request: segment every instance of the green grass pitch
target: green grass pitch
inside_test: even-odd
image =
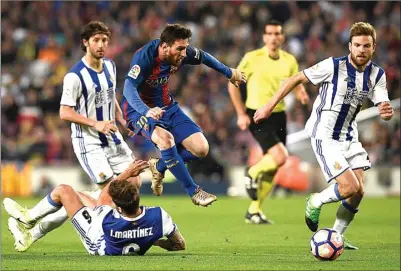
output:
[[[129,257],[98,257],[88,256],[71,224],[67,223],[33,245],[30,250],[24,253],[17,253],[13,247],[13,239],[7,228],[7,215],[2,208],[1,221],[1,233],[2,237],[1,248],[1,270],[8,270],[400,270],[400,198],[365,198],[361,205],[360,210],[347,233],[347,237],[361,248],[357,251],[345,251],[335,262],[321,262],[314,258],[309,251],[309,240],[312,234],[304,223],[304,209],[305,197],[294,197],[283,199],[267,199],[264,205],[264,212],[277,223],[273,225],[248,225],[244,223],[244,215],[249,203],[247,199],[220,197],[211,207],[205,208],[194,206],[188,197],[156,196],[144,196],[141,203],[145,205],[159,205],[169,212],[185,237],[188,250],[179,252],[167,252],[158,247],[151,248],[145,256]],[[323,206],[320,227],[331,227],[334,221],[337,204]],[[31,207],[38,199],[17,199],[24,205]]]

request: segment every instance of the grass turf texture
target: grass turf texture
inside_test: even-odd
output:
[[[158,247],[151,248],[145,256],[129,257],[98,257],[88,256],[70,222],[65,224],[36,243],[25,253],[17,253],[13,247],[13,239],[7,228],[7,215],[2,208],[1,219],[2,251],[1,270],[210,270],[400,270],[400,198],[365,198],[356,217],[346,235],[356,245],[361,249],[357,251],[345,251],[335,262],[321,262],[314,258],[309,250],[309,241],[312,234],[304,223],[304,213],[305,197],[294,197],[286,199],[268,199],[265,203],[265,213],[277,223],[273,225],[250,225],[244,223],[244,216],[249,203],[247,199],[220,197],[211,207],[205,208],[194,206],[188,197],[154,196],[144,196],[141,203],[145,205],[159,205],[169,212],[185,237],[188,250],[179,252],[167,252]],[[337,204],[331,204],[323,206],[320,223],[320,227],[329,227],[333,225]],[[16,199],[23,205],[32,207],[39,199]]]

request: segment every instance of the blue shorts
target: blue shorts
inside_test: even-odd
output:
[[[128,127],[131,130],[137,135],[142,135],[150,140],[153,132],[156,126],[163,128],[171,133],[173,136],[176,144],[180,144],[183,140],[187,138],[191,135],[198,132],[202,132],[201,128],[186,115],[180,108],[177,103],[173,103],[163,110],[165,111],[162,117],[158,120],[148,117],[143,116],[136,112],[129,114]]]

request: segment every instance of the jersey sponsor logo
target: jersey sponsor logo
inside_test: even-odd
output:
[[[106,92],[107,96],[107,99],[105,99],[104,92],[104,90],[102,90],[98,92],[95,93],[95,104],[96,108],[98,108],[102,106],[107,104],[107,102],[110,102],[114,100],[114,92],[113,88],[108,88]]]
[[[135,64],[131,69],[128,74],[128,76],[133,77],[131,78],[136,79],[140,73],[141,70],[139,65]]]
[[[361,90],[358,94],[358,90],[356,88],[352,88],[348,87],[346,92],[344,100],[344,104],[348,104],[361,105],[363,104],[363,102],[368,95],[368,92],[362,91]]]
[[[151,79],[147,79],[145,82],[150,86],[153,88],[157,87],[161,85],[163,85],[167,83],[168,83],[168,82],[170,78],[170,74],[169,76],[161,77],[162,78]]]

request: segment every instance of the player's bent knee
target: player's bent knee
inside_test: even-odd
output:
[[[173,147],[175,144],[174,138],[172,134],[169,132],[163,129],[159,129],[155,131],[152,136],[152,141],[161,149],[167,149]]]
[[[54,190],[58,190],[61,194],[65,195],[66,194],[72,193],[70,192],[74,189],[69,185],[65,184],[61,184]]]

